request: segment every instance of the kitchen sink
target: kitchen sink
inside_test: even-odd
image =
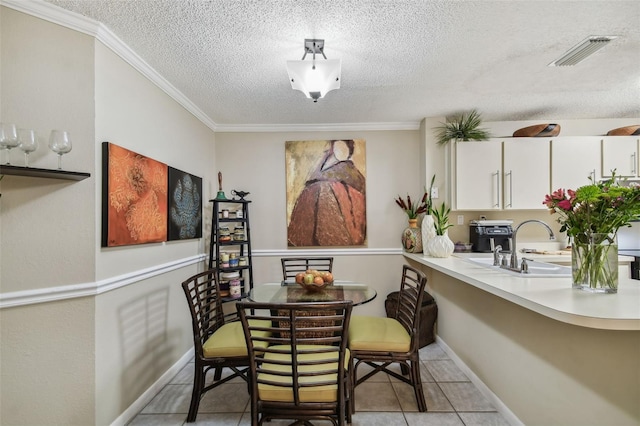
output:
[[[466,260],[481,266],[496,270],[497,271],[525,278],[534,277],[567,277],[571,276],[571,267],[558,265],[554,264],[527,259],[528,273],[519,272],[493,265],[493,257],[473,257],[471,258],[467,258]],[[518,266],[519,268],[523,259],[519,259]]]

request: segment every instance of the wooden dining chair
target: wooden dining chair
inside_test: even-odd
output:
[[[348,370],[350,361],[346,338],[352,307],[352,301],[321,303],[285,303],[279,304],[251,302],[240,302],[236,305],[242,322],[249,353],[250,363],[251,426],[261,425],[264,420],[281,419],[293,420],[298,424],[309,424],[312,419],[328,419],[335,425],[344,425],[345,420],[350,423],[352,410],[350,405],[351,379]],[[320,328],[327,333],[322,337],[308,337]],[[269,321],[271,325],[267,327],[255,325],[256,321]],[[322,326],[313,323],[319,320],[324,321]],[[270,337],[262,337],[266,332]]]
[[[283,273],[283,280],[286,281],[288,280],[293,281],[298,273],[313,269],[323,272],[332,272],[333,257],[310,257],[308,258],[281,258],[282,269]]]
[[[190,310],[192,321],[195,358],[194,381],[190,406],[186,422],[195,422],[200,401],[203,395],[210,390],[236,377],[240,377],[247,381],[246,373],[248,372],[249,358],[241,321],[226,321],[223,313],[217,277],[217,270],[214,268],[195,275],[184,281],[182,285]],[[210,385],[205,386],[206,376],[210,369],[214,369],[214,380]],[[233,374],[223,378],[221,377],[224,366],[231,369]],[[261,325],[270,325],[267,321]]]
[[[350,371],[354,388],[354,395],[357,386],[379,372],[384,372],[400,380],[413,386],[419,411],[424,412],[427,408],[422,387],[420,372],[419,345],[419,332],[420,314],[426,281],[426,276],[421,271],[404,264],[397,306],[394,315],[390,318],[385,317],[353,316],[349,330],[349,349],[351,350],[352,364]],[[370,366],[374,369],[362,377],[357,379],[357,368],[362,362]],[[410,377],[406,377],[387,368],[394,363],[400,364],[402,373]]]

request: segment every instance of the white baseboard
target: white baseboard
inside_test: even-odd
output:
[[[191,348],[172,366],[135,401],[119,416],[111,423],[111,426],[125,426],[153,399],[194,356],[194,349]]]
[[[440,347],[444,350],[451,359],[463,372],[478,389],[489,401],[505,419],[511,426],[524,426],[524,424],[484,383],[454,352],[439,336],[436,336],[436,341]]]

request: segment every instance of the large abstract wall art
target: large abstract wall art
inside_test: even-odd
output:
[[[348,140],[302,141],[286,141],[285,146],[287,213],[287,238],[289,247],[348,246],[366,246],[367,231],[366,220],[366,162],[365,141],[360,139]]]
[[[111,143],[105,142],[102,144],[103,164],[102,193],[102,247],[110,247],[167,241],[167,206],[168,166],[162,163]]]

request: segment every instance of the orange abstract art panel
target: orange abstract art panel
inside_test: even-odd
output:
[[[168,166],[162,163],[105,141],[103,145],[103,170],[102,247],[108,247],[167,241],[167,212]]]

